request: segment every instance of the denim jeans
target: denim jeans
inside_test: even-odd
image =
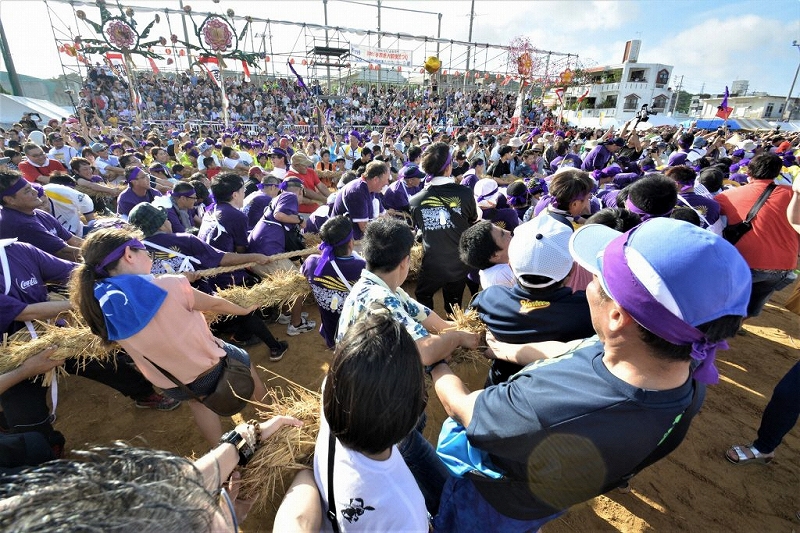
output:
[[[758,316],[766,303],[774,292],[781,290],[791,284],[798,276],[791,270],[757,270],[751,269],[752,281],[752,287],[750,300],[748,305],[747,314],[748,317]]]
[[[446,480],[448,476],[448,471],[436,454],[435,450],[422,434],[426,421],[426,415],[424,412],[420,417],[417,427],[398,444],[398,448],[405,462],[415,479],[424,497],[427,510],[431,516],[435,516],[438,510],[440,497]]]
[[[781,442],[784,436],[794,427],[800,415],[800,361],[793,366],[779,382],[775,388],[772,397],[767,405],[763,414],[761,424],[758,430],[758,437],[754,444],[755,448],[766,455],[773,452]]]

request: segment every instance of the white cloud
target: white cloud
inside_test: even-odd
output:
[[[695,86],[705,82],[707,92],[720,93],[735,79],[749,79],[751,90],[764,90],[782,86],[781,80],[786,79],[786,92],[794,72],[781,72],[776,69],[776,60],[790,58],[790,64],[800,59],[800,54],[790,46],[793,35],[797,35],[797,20],[784,21],[753,15],[709,19],[681,31],[665,39],[657,45],[643,51],[643,60],[660,62],[675,65],[675,73],[684,75]],[[793,61],[790,54],[795,54]]]

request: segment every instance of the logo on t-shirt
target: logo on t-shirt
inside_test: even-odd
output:
[[[525,314],[535,310],[543,309],[549,307],[550,302],[544,301],[540,301],[520,300],[520,313]]]
[[[366,511],[375,511],[374,507],[364,505],[363,499],[359,498],[351,498],[348,506],[341,511],[344,518],[350,523],[357,522],[360,516],[364,515]]]

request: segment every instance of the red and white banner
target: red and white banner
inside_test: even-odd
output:
[[[221,88],[221,74],[220,70],[219,63],[216,57],[206,56],[208,57],[200,57],[198,61],[208,74],[211,79],[215,84],[219,88]]]
[[[244,75],[244,81],[249,83],[251,81],[251,77],[249,67],[246,61],[242,59],[242,64]]]
[[[155,74],[159,74],[160,71],[157,66],[153,58],[148,58],[151,68]]]
[[[350,54],[355,60],[365,62],[372,64],[393,65],[412,67],[412,50],[406,50],[389,49],[365,46],[350,44]]]
[[[107,52],[105,55],[108,64],[116,76],[124,80],[126,84],[129,83],[129,79],[127,69],[124,62],[122,54],[117,52]]]

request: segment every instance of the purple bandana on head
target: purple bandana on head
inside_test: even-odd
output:
[[[441,168],[438,173],[439,175],[443,174],[447,167],[451,165],[452,161],[453,158],[452,153],[448,153],[447,159],[446,160],[444,164]]]
[[[324,268],[333,258],[334,249],[351,241],[353,237],[353,230],[351,230],[347,236],[337,243],[331,244],[324,241],[319,244],[318,248],[322,253],[319,262],[318,262],[314,272],[314,276],[319,276]]]
[[[128,247],[135,249],[146,250],[146,247],[137,239],[131,239],[113,250],[96,266],[94,268],[95,273],[99,275],[107,276],[108,274],[105,267],[121,258]]]
[[[28,182],[24,178],[20,177],[17,181],[8,186],[7,188],[0,191],[0,197],[9,196],[13,196],[24,187]]]
[[[694,377],[700,382],[713,385],[719,381],[719,374],[714,364],[716,349],[728,349],[728,343],[724,339],[713,343],[707,339],[704,333],[671,312],[652,295],[631,270],[625,252],[625,248],[631,236],[639,226],[610,242],[604,250],[602,260],[602,279],[612,298],[633,317],[635,321],[647,330],[673,344],[680,345],[692,344],[691,357],[700,362],[694,373]]]
[[[193,189],[189,189],[187,190],[178,192],[170,191],[169,195],[173,197],[189,197],[197,194],[196,193]]]
[[[665,213],[661,214],[651,214],[644,211],[634,204],[630,199],[631,198],[626,198],[625,203],[625,207],[630,211],[639,215],[643,222],[652,218],[667,217],[672,214],[672,209]]]

